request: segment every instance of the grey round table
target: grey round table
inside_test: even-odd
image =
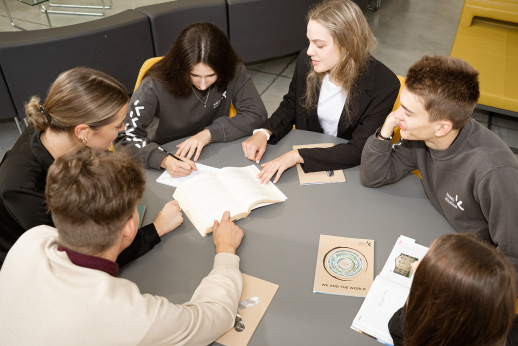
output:
[[[249,343],[252,346],[279,345],[381,345],[374,340],[351,329],[352,322],[362,303],[363,298],[318,294],[312,292],[320,234],[375,240],[375,276],[381,270],[400,234],[416,239],[419,244],[427,246],[438,236],[454,232],[453,228],[429,203],[418,177],[411,174],[396,184],[374,189],[362,187],[359,178],[360,168],[344,169],[347,183],[300,186],[295,167],[283,174],[277,185],[288,198],[285,202],[256,209],[246,218],[236,222],[246,233],[237,254],[241,257],[240,268],[242,272],[279,285],[278,291]],[[122,268],[119,276],[136,282],[142,292],[166,297],[173,303],[180,304],[189,300],[200,282],[212,269],[215,252],[212,237],[202,237],[186,216],[184,223],[174,231],[162,237],[162,242],[147,254]],[[252,164],[243,154],[241,143],[246,138],[229,143],[215,143],[203,149],[199,162],[219,168],[230,166],[240,167]],[[175,188],[155,183],[161,172],[148,170],[146,190],[140,203],[147,206],[143,225],[152,222],[165,203],[171,200]],[[266,162],[292,149],[292,145],[319,143],[343,143],[342,139],[318,133],[293,130],[276,145],[269,145],[261,162]],[[181,140],[162,146],[173,153]]]

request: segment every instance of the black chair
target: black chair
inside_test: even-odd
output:
[[[84,66],[96,69],[106,73],[119,81],[132,93],[136,77],[144,61],[153,55],[153,48],[148,18],[140,12],[132,10],[128,10],[112,16],[85,23],[63,27],[32,31],[14,32],[0,32],[0,67],[3,72],[11,98],[17,113],[21,118],[25,118],[24,105],[33,95],[46,96],[49,87],[59,74],[74,67]],[[0,80],[0,97],[4,97],[2,90],[2,83]]]
[[[0,103],[1,107],[0,114],[0,119],[15,119],[19,132],[22,133],[22,129],[23,127],[21,123],[17,113],[6,83],[1,69],[0,70]]]
[[[225,0],[178,0],[170,2],[136,8],[136,10],[144,14],[149,17],[155,52],[155,56],[164,56],[184,28],[193,23],[206,22],[213,23],[228,35],[226,4]]]
[[[305,17],[310,7],[321,1],[317,0],[228,0],[229,36],[233,47],[245,63],[273,58],[297,52],[307,46]]]

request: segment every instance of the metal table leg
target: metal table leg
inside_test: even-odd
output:
[[[11,17],[9,9],[7,5],[6,0],[3,0],[4,5],[10,21],[13,27],[23,31],[27,31],[27,30],[15,24],[14,23],[12,17]],[[46,17],[50,28],[52,28],[52,27],[49,16],[48,15],[45,10]]]
[[[106,9],[112,9],[112,0],[109,0],[109,6],[105,6],[104,0],[101,0],[101,6],[96,6],[76,5],[58,4],[54,4],[49,1],[48,4],[50,9],[46,9],[42,4],[39,5],[41,11],[46,13],[67,14],[79,15],[100,16],[104,16],[106,12]],[[75,8],[88,9],[102,9],[102,13],[88,12],[82,12],[60,11],[50,10],[51,7]]]
[[[15,24],[14,23],[9,10],[8,6],[6,2],[6,0],[3,0],[4,5],[8,16],[12,26],[20,30],[25,31],[27,30],[25,29],[24,29],[20,27]]]

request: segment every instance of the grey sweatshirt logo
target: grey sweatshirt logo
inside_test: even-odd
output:
[[[225,99],[226,99],[226,91],[223,92],[225,93],[223,93],[221,98],[217,102],[213,104],[213,108],[214,108],[218,107],[222,100]]]
[[[464,210],[461,205],[463,202],[458,200],[458,195],[456,195],[454,199],[447,191],[445,199],[446,201],[447,202],[455,208],[457,209]]]

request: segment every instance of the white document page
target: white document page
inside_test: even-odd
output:
[[[413,258],[422,259],[428,250],[428,248],[424,246],[415,243],[416,240],[402,236],[399,237],[380,274],[382,276],[404,286],[409,289],[413,279],[413,271],[409,277],[404,276],[395,272],[397,258],[402,255],[406,255]]]
[[[216,174],[220,169],[202,164],[196,163],[197,171],[192,171],[188,176],[177,178],[172,178],[167,171],[164,171],[156,181],[156,182],[174,187],[178,187],[181,183],[186,181],[192,178],[200,175],[204,173],[209,173]]]
[[[260,200],[285,200],[288,198],[271,182],[265,185],[259,183],[256,177],[260,171],[253,165],[245,167],[237,168],[232,167],[221,169],[217,174],[217,175],[237,199],[247,208],[255,201]],[[261,206],[267,205],[271,203],[261,203]]]
[[[195,219],[204,220],[203,224],[198,226],[204,228],[203,233],[212,226],[214,220],[220,221],[225,211],[230,211],[231,217],[247,211],[226,188],[220,180],[214,175],[209,173],[205,173],[184,182],[178,187],[173,196],[176,199],[178,193],[182,194],[182,198],[188,199],[188,203],[185,207],[181,205],[182,209],[193,208],[188,210]],[[188,194],[183,192],[188,190]],[[197,229],[201,232],[203,230]]]
[[[380,276],[377,276],[372,285],[360,309],[353,322],[352,327],[390,344],[393,344],[388,328],[388,323],[396,311],[403,307],[410,290]]]

